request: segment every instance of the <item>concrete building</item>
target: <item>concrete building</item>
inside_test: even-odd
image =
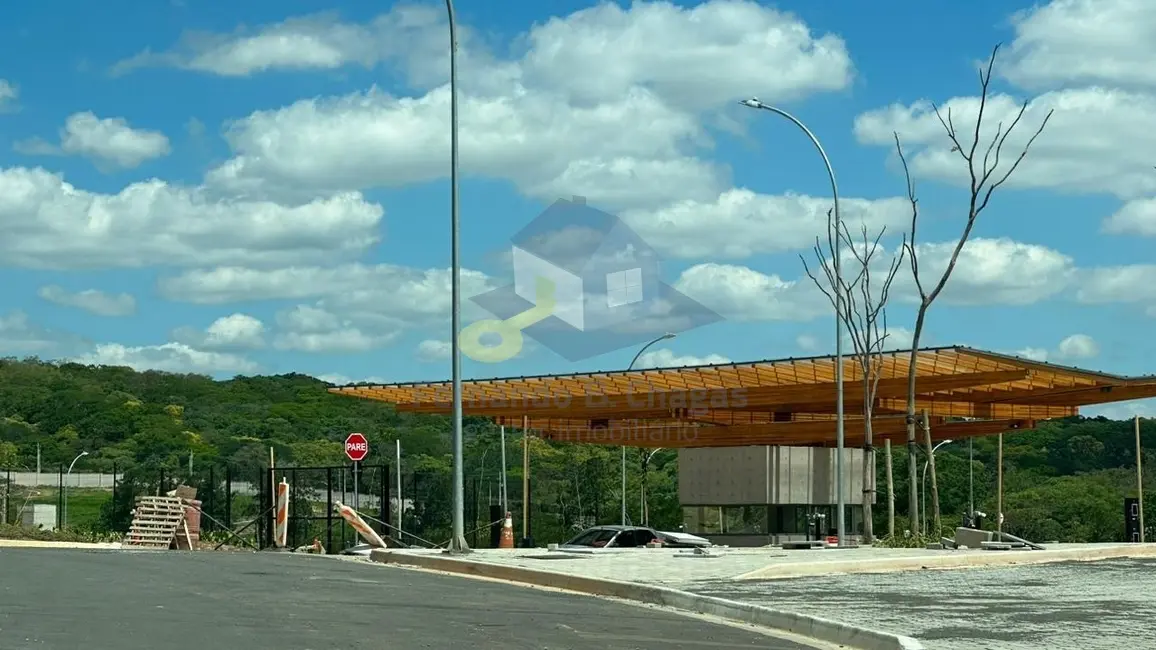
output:
[[[707,537],[716,543],[734,546],[755,546],[814,538],[812,525],[819,514],[820,534],[835,535],[837,499],[835,480],[836,449],[817,447],[746,446],[718,448],[687,448],[679,450],[679,493],[686,532]],[[848,535],[854,538],[862,534],[863,453],[861,449],[844,449],[844,497]]]

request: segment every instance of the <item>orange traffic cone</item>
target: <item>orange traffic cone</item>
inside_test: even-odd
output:
[[[507,512],[500,535],[498,549],[515,549],[514,533],[511,514]]]

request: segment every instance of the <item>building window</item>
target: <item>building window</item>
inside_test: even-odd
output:
[[[635,268],[627,270],[609,273],[606,277],[607,283],[607,303],[609,309],[642,302],[643,298],[642,277],[642,268]]]
[[[756,505],[754,506],[728,506],[723,508],[723,532],[727,534],[742,534],[761,535],[768,534],[767,506]]]
[[[722,534],[722,508],[713,506],[685,506],[683,510],[684,525],[690,534]]]

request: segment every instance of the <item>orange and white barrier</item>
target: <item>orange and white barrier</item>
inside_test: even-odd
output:
[[[499,540],[499,549],[511,549],[515,548],[514,534],[511,513],[507,511],[502,527]]]
[[[368,543],[379,548],[386,548],[386,544],[379,534],[370,527],[353,508],[340,503],[335,503],[334,506],[339,513],[361,536]]]
[[[274,526],[274,543],[277,548],[284,548],[287,544],[287,525],[289,501],[289,484],[283,479],[281,483],[277,485],[277,496]]]

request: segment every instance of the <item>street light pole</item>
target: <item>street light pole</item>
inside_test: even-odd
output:
[[[626,445],[621,446],[621,525],[625,526],[627,518],[626,493],[627,482],[626,477]],[[669,332],[649,342],[638,351],[628,366],[627,371],[632,370],[635,364],[641,356],[648,348],[661,341],[674,338],[677,335]]]
[[[88,455],[88,451],[82,451],[79,455],[75,457],[69,466],[63,488],[64,492],[62,502],[63,500],[63,511],[62,516],[63,528],[67,529],[68,524],[67,520],[68,506],[68,478],[70,478],[72,470],[76,463],[80,458]]]
[[[469,550],[464,537],[464,491],[461,356],[459,338],[461,327],[461,281],[458,173],[459,162],[457,77],[457,48],[455,14],[452,0],[446,0],[450,39],[451,173],[451,259],[452,327],[451,345],[452,367],[452,408],[453,498],[452,535],[449,547],[450,552],[464,553]]]
[[[921,486],[921,502],[922,530],[926,533],[927,529],[926,514],[926,484],[927,472],[930,458],[925,461],[922,471]],[[931,456],[941,447],[953,441],[949,439],[936,444],[932,449]]]
[[[836,229],[834,240],[833,262],[836,285],[833,289],[836,297],[836,417],[836,450],[837,531],[838,543],[841,547],[846,544],[845,531],[844,456],[844,395],[843,378],[844,372],[842,347],[843,331],[843,301],[841,281],[840,236],[842,227],[838,189],[832,165],[819,140],[805,124],[793,115],[783,110],[763,103],[756,98],[752,98],[739,103],[747,107],[770,111],[787,119],[800,128],[812,142],[824,161],[829,177],[834,205],[834,214]]]

